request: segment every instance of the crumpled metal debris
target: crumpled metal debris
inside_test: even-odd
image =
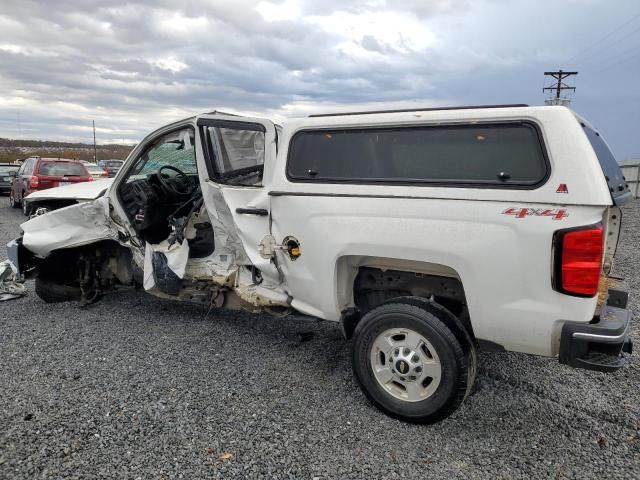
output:
[[[0,263],[0,301],[5,301],[18,298],[26,295],[26,288],[24,283],[20,282],[18,276],[16,267],[8,260],[6,260]]]
[[[151,244],[147,243],[145,249],[144,272],[143,284],[146,291],[156,287],[164,292],[173,295],[177,295],[181,284],[180,279],[184,278],[189,252],[189,247],[187,239],[169,246],[169,241],[165,240],[157,244]],[[160,285],[158,281],[160,278],[164,279],[163,284],[167,281],[176,284],[168,291]]]

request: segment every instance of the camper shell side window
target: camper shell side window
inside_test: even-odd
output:
[[[327,129],[303,130],[295,134],[291,142],[287,166],[287,177],[294,182],[441,185],[445,186],[532,189],[542,185],[549,176],[550,167],[542,137],[537,126],[529,121],[483,124]]]

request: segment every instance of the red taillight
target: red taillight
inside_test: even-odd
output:
[[[556,273],[556,288],[564,293],[580,296],[593,297],[598,291],[598,286],[600,278],[604,245],[604,230],[601,224],[580,229],[575,229],[557,232],[556,246],[559,255]]]
[[[37,189],[39,186],[39,180],[38,176],[32,176],[30,180],[30,185],[31,189]]]
[[[93,177],[91,176],[89,176],[87,181],[94,181]]]
[[[108,171],[107,170],[103,170],[102,176],[104,176],[108,177],[109,175]]]

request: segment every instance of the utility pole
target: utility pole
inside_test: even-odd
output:
[[[570,99],[561,97],[561,92],[564,90],[569,90],[576,91],[575,87],[568,86],[564,81],[568,77],[577,75],[578,71],[566,72],[560,69],[558,71],[550,72],[552,71],[544,72],[544,76],[551,76],[556,80],[555,85],[551,85],[543,88],[543,93],[546,91],[555,91],[555,97],[551,97],[544,102],[549,105],[566,105],[570,103]]]
[[[95,122],[94,120],[92,121],[93,125],[93,137],[94,143],[94,163],[97,163],[97,154],[96,139],[95,126]]]

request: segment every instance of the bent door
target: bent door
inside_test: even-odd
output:
[[[270,199],[264,186],[270,182],[276,153],[277,139],[275,126],[270,120],[214,114],[198,116],[197,121],[198,167],[204,202],[210,216],[216,219],[223,227],[227,249],[234,256],[236,265],[252,265],[259,269],[263,279],[272,284],[280,283],[278,271],[270,259],[263,258],[259,252],[259,244],[270,232]]]

